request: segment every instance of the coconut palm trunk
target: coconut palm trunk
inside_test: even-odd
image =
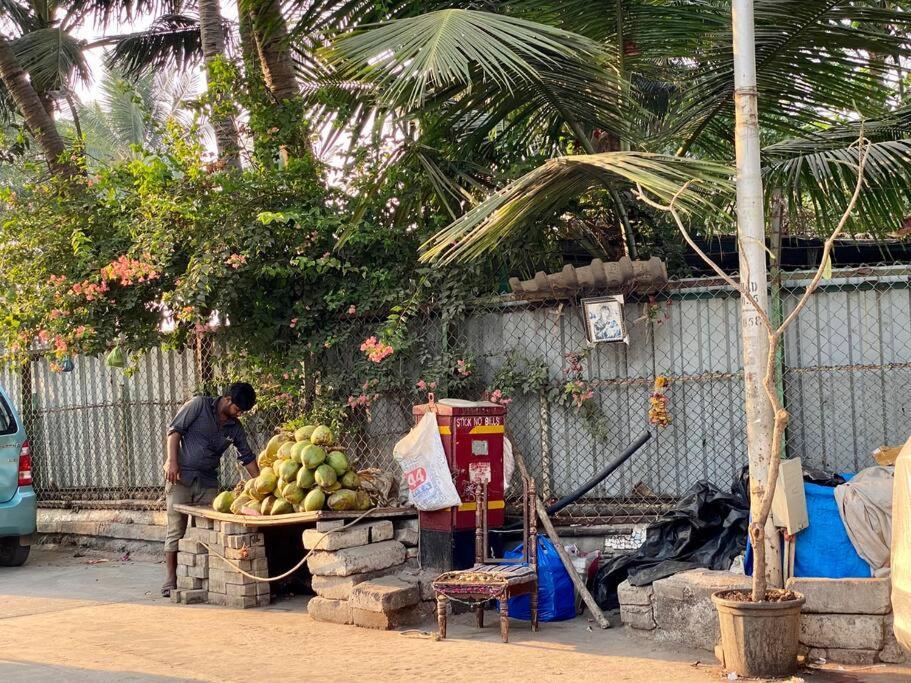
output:
[[[249,3],[253,19],[253,25],[257,48],[266,84],[272,94],[279,103],[297,97],[299,93],[299,86],[294,71],[288,38],[287,26],[278,0],[265,0],[261,2]]]
[[[33,87],[27,75],[21,67],[9,42],[4,36],[0,35],[0,78],[11,95],[14,102],[26,125],[35,137],[43,152],[52,173],[63,176],[72,175],[76,169],[61,159],[66,149],[64,142],[47,110]]]
[[[198,7],[202,48],[206,69],[208,83],[210,88],[213,80],[213,65],[219,58],[223,58],[225,53],[225,38],[223,21],[218,0],[199,0]],[[233,118],[221,111],[221,101],[215,101],[212,122],[219,159],[234,168],[240,168],[238,133]]]

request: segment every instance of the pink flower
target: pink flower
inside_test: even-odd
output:
[[[360,351],[365,352],[370,362],[379,363],[394,352],[393,347],[382,342],[378,342],[376,336],[371,336],[360,345]]]
[[[357,314],[357,309],[355,305],[350,305],[347,311],[348,316],[353,316]]]
[[[52,320],[54,320],[65,317],[65,312],[59,309],[55,309],[50,312],[49,317]]]
[[[422,379],[420,379],[417,383],[417,388],[421,391],[426,391],[427,387],[427,383]]]
[[[247,264],[247,256],[243,254],[233,253],[226,259],[226,263],[234,269],[238,269],[243,266]]]
[[[40,330],[37,336],[40,342],[44,343],[48,342],[51,336],[49,330]]]
[[[459,375],[463,377],[469,377],[472,373],[468,365],[465,360],[459,359],[456,363],[456,368]]]
[[[290,328],[294,329],[296,327],[298,320],[296,317],[291,319],[289,324]]]

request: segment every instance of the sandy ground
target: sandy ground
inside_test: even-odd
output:
[[[669,681],[680,683],[727,680],[707,652],[670,648],[619,628],[602,631],[582,617],[567,623],[543,624],[539,634],[531,634],[524,622],[514,622],[509,645],[500,643],[496,625],[478,631],[466,615],[453,618],[447,641],[433,641],[426,632],[380,632],[314,622],[306,615],[306,597],[285,598],[267,609],[239,611],[205,605],[179,606],[157,596],[163,567],[149,562],[98,561],[100,556],[73,557],[73,550],[38,549],[24,568],[0,570],[0,681],[237,681],[313,679],[359,682],[423,680],[438,681]],[[875,683],[911,681],[911,667],[838,667],[829,665],[799,674],[809,683],[869,681]]]

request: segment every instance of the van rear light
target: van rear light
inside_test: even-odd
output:
[[[18,486],[29,486],[33,485],[32,466],[30,448],[30,443],[26,440],[23,444],[20,452],[18,472]]]

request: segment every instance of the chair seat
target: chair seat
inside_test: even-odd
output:
[[[475,564],[470,571],[486,574],[490,574],[492,578],[506,580],[509,584],[522,583],[529,581],[536,580],[537,576],[535,569],[525,564],[509,564],[505,565],[491,564]]]

